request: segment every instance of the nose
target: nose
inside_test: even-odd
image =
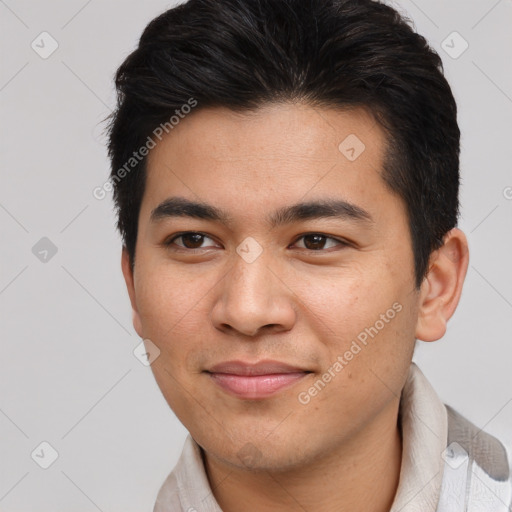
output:
[[[237,254],[233,255],[233,266],[219,284],[218,292],[212,312],[212,320],[216,328],[230,334],[254,337],[260,334],[276,333],[291,330],[296,320],[297,311],[294,307],[294,294],[287,283],[284,275],[280,275],[277,265],[271,263],[264,255],[265,251],[254,261],[249,263]]]

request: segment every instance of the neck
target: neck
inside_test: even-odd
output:
[[[226,465],[205,453],[205,468],[213,493],[223,512],[236,512],[246,509],[247,504],[251,503],[251,512],[260,512],[277,509],[283,512],[301,511],[316,512],[350,512],[363,509],[367,512],[388,512],[392,505],[399,481],[402,453],[402,443],[398,423],[398,403],[394,403],[391,411],[386,411],[383,418],[379,418],[357,435],[340,445],[337,450],[297,468],[278,472],[264,471],[258,472],[245,470]]]

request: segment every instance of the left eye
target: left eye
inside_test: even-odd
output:
[[[322,234],[307,234],[302,236],[297,240],[303,240],[303,248],[316,251],[336,246],[337,245],[349,245],[344,242]],[[328,241],[332,242],[330,247],[326,247],[326,243],[328,245]]]

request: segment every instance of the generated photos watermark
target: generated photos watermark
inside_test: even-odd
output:
[[[367,346],[369,341],[377,335],[403,308],[400,303],[396,302],[385,313],[381,314],[378,320],[371,326],[366,328],[358,334],[355,340],[353,340],[349,348],[342,355],[338,355],[336,359],[315,383],[306,390],[299,393],[297,397],[299,402],[303,405],[309,404],[313,398],[319,394],[349,363],[352,360]]]
[[[189,100],[178,109],[175,110],[175,114],[170,117],[168,121],[162,123],[153,130],[152,134],[147,137],[146,141],[138,150],[133,152],[131,157],[106,181],[100,186],[95,187],[92,192],[95,199],[102,200],[106,197],[107,193],[113,191],[113,182],[118,183],[148,155],[150,150],[156,146],[157,142],[162,140],[164,133],[169,134],[192,109],[198,104],[197,100],[193,98],[189,98]]]

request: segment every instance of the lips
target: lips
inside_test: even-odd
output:
[[[222,389],[230,394],[243,399],[260,399],[272,396],[276,393],[292,386],[309,374],[309,370],[277,361],[266,360],[255,363],[248,363],[241,361],[228,361],[215,365],[207,371],[212,381]]]

